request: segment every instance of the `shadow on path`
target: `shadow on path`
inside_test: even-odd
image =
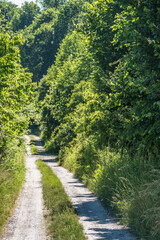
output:
[[[110,215],[109,211],[105,210],[99,200],[89,191],[87,187],[83,184],[71,173],[67,170],[57,165],[56,160],[57,156],[51,155],[46,153],[38,137],[33,135],[35,139],[35,143],[39,150],[39,157],[50,167],[60,180],[62,184],[73,204],[80,218],[80,222],[83,226],[85,234],[89,240],[95,240],[93,239],[102,240],[136,240],[136,238],[131,235],[128,231],[129,229],[126,227],[118,224],[118,220]]]

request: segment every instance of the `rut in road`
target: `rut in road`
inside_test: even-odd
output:
[[[36,160],[40,157],[31,155],[30,150],[29,142],[29,138],[30,137],[26,136],[27,147],[26,164],[26,175],[25,182],[18,200],[14,215],[9,220],[7,227],[1,240],[47,240],[45,229],[45,224],[43,214],[43,207],[42,192],[41,179],[41,175],[36,165]]]
[[[93,239],[103,240],[137,240],[129,233],[127,228],[121,225],[117,224],[115,219],[110,216],[103,207],[100,202],[74,175],[67,170],[62,167],[58,166],[56,162],[56,156],[46,154],[44,149],[40,141],[39,137],[32,135],[36,141],[40,153],[39,155],[53,171],[57,175],[61,182],[63,186],[79,216],[79,221],[83,226],[85,235],[87,236],[89,240],[95,240]]]

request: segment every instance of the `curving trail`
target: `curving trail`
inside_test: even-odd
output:
[[[14,215],[10,219],[3,238],[0,240],[46,240],[50,238],[46,236],[45,229],[45,225],[43,215],[42,186],[41,188],[41,176],[39,171],[36,166],[36,160],[40,158],[44,160],[48,166],[49,166],[62,182],[64,188],[73,204],[76,209],[79,216],[79,221],[83,226],[85,234],[89,240],[137,240],[129,233],[127,228],[117,223],[116,220],[111,217],[102,206],[99,200],[71,173],[67,170],[59,166],[56,162],[56,156],[46,154],[44,149],[39,138],[35,135],[31,135],[34,137],[37,146],[39,150],[39,155],[31,155],[29,145],[27,145],[28,156],[27,154],[26,159],[26,166],[27,170],[25,182],[16,207]],[[29,143],[29,138],[30,137],[26,136],[27,143]]]

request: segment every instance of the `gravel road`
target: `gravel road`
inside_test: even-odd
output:
[[[14,215],[10,219],[3,238],[0,240],[47,240],[45,232],[45,225],[43,215],[43,203],[42,199],[41,176],[39,171],[36,166],[36,160],[40,158],[44,160],[48,166],[49,166],[62,182],[64,188],[77,211],[79,215],[79,221],[83,226],[85,234],[89,240],[137,240],[129,233],[127,228],[123,226],[118,224],[115,219],[112,218],[102,206],[99,200],[71,173],[67,170],[59,166],[56,162],[56,156],[50,155],[45,153],[44,149],[40,141],[39,137],[32,135],[36,139],[36,144],[39,150],[39,155],[31,155],[29,145],[27,145],[28,154],[26,157],[26,166],[27,170],[25,182],[22,191],[18,200]],[[29,143],[29,137],[25,136],[28,143]]]
[[[58,177],[62,183],[64,188],[73,204],[76,209],[79,216],[79,221],[83,226],[85,235],[87,236],[89,240],[137,240],[129,233],[127,228],[123,226],[118,224],[115,219],[110,216],[103,207],[100,202],[74,175],[67,170],[62,167],[58,166],[55,160],[57,157],[46,154],[41,144],[39,137],[34,136],[41,155],[40,159],[44,159],[46,163],[53,171]]]
[[[29,142],[29,138],[30,137],[26,136],[27,147],[26,164],[26,176],[23,188],[17,202],[17,206],[15,210],[14,214],[9,221],[2,240],[46,240],[45,226],[43,214],[42,188],[41,185],[41,175],[36,165],[36,160],[40,157],[31,155],[30,151]]]

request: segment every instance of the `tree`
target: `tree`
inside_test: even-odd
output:
[[[1,29],[0,40],[1,49],[0,56],[0,66],[1,64],[0,73],[0,131],[0,148],[2,153],[6,141],[8,137],[15,136],[21,133],[26,129],[26,125],[28,121],[28,118],[25,112],[25,107],[29,100],[30,95],[31,91],[31,74],[26,72],[22,67],[20,63],[20,59],[19,50],[18,46],[23,42],[20,36],[16,36],[11,38],[9,34]]]
[[[82,0],[75,0],[73,1],[68,1],[58,9],[53,8],[49,8],[41,12],[41,14],[37,16],[33,22],[29,27],[25,29],[24,34],[25,42],[21,49],[22,62],[23,66],[28,68],[33,74],[33,81],[39,82],[40,79],[47,73],[47,69],[54,63],[59,46],[62,41],[68,33],[73,31],[76,26],[73,26],[73,22],[79,15],[81,13],[84,1]]]
[[[128,140],[133,143],[137,142],[138,148],[140,146],[153,153],[159,154],[158,146],[160,133],[159,128],[159,75],[160,75],[159,62],[160,55],[158,51],[159,47],[159,41],[160,37],[158,27],[160,19],[159,16],[159,9],[158,1],[148,1],[143,0],[129,3],[121,6],[121,13],[116,15],[115,22],[113,26],[113,30],[115,34],[113,42],[120,49],[126,48],[127,50],[122,59],[122,64],[119,65],[117,69],[117,74],[114,82],[117,86],[115,90],[118,94],[122,105],[128,106],[128,107],[132,113],[128,127],[125,133]],[[123,83],[123,91],[119,91]]]
[[[86,4],[86,20],[80,28],[80,31],[82,31],[89,37],[90,43],[90,51],[92,51],[97,61],[99,61],[99,64],[103,70],[107,73],[114,70],[116,66],[116,62],[117,62],[122,55],[123,53],[120,49],[120,51],[115,50],[115,46],[112,43],[113,38],[114,34],[112,30],[112,26],[114,21],[115,15],[119,13],[120,11],[120,5],[118,1],[111,1],[99,0],[94,2],[92,3],[94,4]]]
[[[62,4],[67,0],[41,0],[37,1],[40,2],[43,7],[43,8],[47,9],[48,8],[58,8],[60,4]]]
[[[19,29],[23,29],[31,24],[35,17],[40,13],[40,9],[38,5],[33,2],[27,3],[29,2],[25,2],[22,6],[22,7],[17,10],[14,14],[12,18],[10,23],[11,29],[15,32],[21,30]]]
[[[1,0],[0,3],[0,11],[2,16],[1,23],[6,26],[8,26],[12,19],[12,18],[17,10],[17,5],[10,2],[4,1]]]
[[[113,0],[104,1],[99,0],[92,5],[88,5],[87,10],[87,20],[83,27],[85,35],[89,36],[90,44],[90,48],[102,68],[106,73],[106,87],[110,92],[109,96],[106,91],[107,99],[106,106],[111,114],[110,121],[114,129],[112,133],[116,134],[116,130],[119,136],[123,136],[121,139],[124,145],[128,144],[138,146],[144,146],[154,152],[158,151],[159,137],[159,131],[157,126],[159,125],[159,89],[159,40],[159,6],[158,1],[149,1],[145,0],[135,1],[119,1]],[[115,118],[114,123],[111,121]]]

